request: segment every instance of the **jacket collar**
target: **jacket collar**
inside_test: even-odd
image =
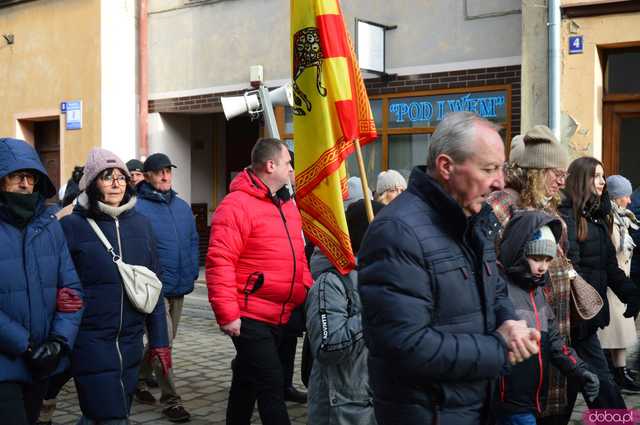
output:
[[[100,213],[96,216],[91,217],[97,220],[112,220],[116,217],[123,217],[132,212],[137,200],[136,196],[131,196],[131,198],[124,204],[116,208],[107,206],[107,205],[99,202]],[[89,217],[89,200],[86,192],[82,192],[76,199],[76,204],[72,211],[84,217]]]
[[[251,168],[247,167],[233,179],[230,185],[230,192],[239,191],[244,192],[256,198],[271,202],[277,205],[281,205],[292,199],[287,187],[283,186],[275,195],[271,195],[271,191],[263,181],[263,180],[259,178]]]
[[[462,208],[444,189],[435,179],[426,173],[426,167],[422,166],[418,166],[413,169],[410,176],[407,190],[420,198],[426,203],[430,205],[444,220],[450,231],[461,239],[466,231],[469,219],[465,214]]]
[[[594,198],[588,202],[584,209],[581,211],[581,215],[587,219],[604,219],[611,213],[611,205],[610,198],[606,190],[599,199]],[[562,200],[559,207],[564,209],[573,210],[573,202],[571,198],[567,193],[563,191],[561,196]]]
[[[155,190],[152,185],[145,181],[138,183],[136,188],[139,197],[148,200],[157,202],[170,203],[177,194],[173,189],[171,189],[165,193]]]
[[[49,216],[48,211],[46,211],[50,208],[46,205],[44,197],[41,197],[37,204],[32,218],[29,223],[26,227],[28,227],[37,222],[38,222],[42,215]],[[2,221],[14,225],[14,220],[6,205],[1,203],[0,204],[0,221]],[[47,214],[43,213],[47,212]]]
[[[47,226],[52,222],[57,220],[55,213],[59,208],[55,206],[47,206],[44,199],[39,204],[33,217],[23,231],[33,228],[43,228]],[[4,222],[13,226],[9,213],[5,210],[3,206],[0,206],[0,222]]]
[[[123,213],[130,210],[135,207],[136,201],[136,197],[132,196],[125,204],[115,207],[105,204],[101,202],[98,202],[98,207],[100,211],[114,218],[119,217]]]

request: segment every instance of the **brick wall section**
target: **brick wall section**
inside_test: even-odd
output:
[[[209,94],[154,100],[150,100],[148,104],[149,113],[156,112],[168,113],[173,112],[207,112],[222,111],[221,107],[220,96],[240,96],[245,92],[243,91],[238,91],[214,94]]]
[[[365,82],[369,96],[381,94],[411,92],[455,88],[462,88],[504,84],[512,84],[512,135],[519,134],[520,130],[521,102],[521,91],[520,87],[521,75],[521,65],[510,66],[446,72],[393,77],[385,81],[381,79],[370,79]],[[240,96],[245,91],[237,91],[221,94],[209,94],[166,99],[149,100],[149,112],[208,112],[221,111],[220,96]]]
[[[512,136],[520,133],[521,102],[521,65],[446,72],[392,77],[385,82],[381,78],[364,80],[369,96],[384,94],[459,88],[464,88],[505,84],[511,84],[512,90]]]

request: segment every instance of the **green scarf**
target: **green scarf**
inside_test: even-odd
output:
[[[26,227],[33,217],[41,197],[40,192],[35,192],[30,194],[26,194],[9,192],[0,192],[0,204],[3,204],[13,220],[12,224],[21,229]]]

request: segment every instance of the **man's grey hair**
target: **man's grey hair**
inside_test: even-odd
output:
[[[428,171],[433,171],[436,167],[436,158],[440,155],[445,154],[452,158],[454,162],[462,162],[474,155],[475,149],[475,133],[476,125],[485,125],[494,130],[499,132],[500,127],[472,112],[453,112],[446,115],[437,127],[431,138],[428,149],[426,167]]]

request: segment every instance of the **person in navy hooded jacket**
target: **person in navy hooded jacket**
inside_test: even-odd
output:
[[[34,424],[37,419],[44,394],[46,377],[65,368],[66,356],[73,347],[82,313],[82,290],[60,225],[54,214],[57,207],[47,207],[45,200],[55,195],[56,191],[34,148],[22,140],[2,138],[0,142],[0,274],[3,278],[0,282],[0,402],[0,416],[4,425]]]
[[[163,293],[167,316],[166,315],[170,343],[175,338],[182,312],[184,296],[194,290],[194,282],[199,276],[199,258],[198,235],[194,217],[190,207],[172,188],[173,168],[176,168],[166,154],[156,153],[149,156],[143,164],[145,180],[137,185],[138,196],[137,211],[150,220],[157,245],[160,266],[162,273]],[[164,407],[163,413],[171,422],[181,422],[190,420],[190,415],[183,406],[181,398],[177,392],[172,370],[165,376],[159,370],[156,363],[154,369],[161,391],[160,401]],[[140,403],[155,404],[155,398],[145,387],[144,382],[150,375],[150,365],[146,364],[141,368],[139,385],[135,397]]]

